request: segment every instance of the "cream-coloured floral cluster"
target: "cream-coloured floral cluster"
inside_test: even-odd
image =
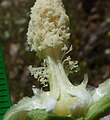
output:
[[[69,28],[69,19],[65,12],[64,6],[63,5],[62,0],[37,0],[31,10],[31,19],[29,23],[28,31],[27,36],[27,41],[30,46],[31,46],[31,50],[33,50],[39,52],[44,51],[48,48],[50,47],[54,48],[58,48],[62,49],[62,46],[65,50],[67,48],[66,45],[70,37]]]

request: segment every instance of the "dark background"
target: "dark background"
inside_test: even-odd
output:
[[[71,80],[72,83],[73,81],[77,82],[83,80],[84,73],[88,73],[89,79],[89,84],[97,87],[99,83],[103,82],[105,80],[110,77],[110,0],[104,0],[106,1],[98,0],[63,0],[65,5],[65,7],[70,18],[71,36],[71,40],[70,40],[73,45],[73,51],[69,54],[71,55],[73,60],[78,60],[79,62],[79,71],[69,76]],[[37,87],[42,87],[40,83],[35,80],[30,74],[27,68],[28,68],[29,65],[34,65],[38,66],[41,62],[35,54],[34,52],[30,52],[26,40],[26,36],[28,25],[30,12],[30,8],[34,5],[35,0],[0,0],[0,47],[2,48],[5,60],[6,67],[11,95],[12,102],[15,103],[25,96],[32,96],[32,92],[31,88],[33,84]],[[49,88],[44,88],[45,91]]]

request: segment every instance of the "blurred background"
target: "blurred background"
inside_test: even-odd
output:
[[[77,82],[83,80],[83,77],[85,73],[87,73],[89,77],[89,84],[97,87],[99,83],[101,83],[105,80],[110,77],[110,0],[100,1],[102,0],[63,0],[64,2],[67,13],[69,16],[70,20],[71,34],[72,32],[70,41],[73,45],[73,51],[69,54],[71,55],[73,60],[78,60],[79,62],[79,68],[78,72],[73,74],[69,76],[72,83],[74,79],[74,81]],[[26,36],[28,25],[30,12],[30,8],[34,5],[35,0],[0,0],[0,47],[2,48],[4,56],[8,79],[12,102],[15,103],[19,101],[22,97],[27,96],[32,96],[32,85],[35,85],[37,87],[42,87],[40,83],[35,80],[30,74],[28,70],[28,66],[31,65],[35,66],[39,66],[42,61],[37,56],[36,57],[34,52],[30,52],[26,40]],[[42,89],[46,90],[49,88],[44,88]]]

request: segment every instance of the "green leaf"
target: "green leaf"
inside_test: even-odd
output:
[[[98,120],[98,118],[99,118],[103,115],[107,113],[109,110],[110,112],[110,93],[106,94],[105,96],[101,98],[95,103],[91,106],[87,114],[86,115],[84,120]]]

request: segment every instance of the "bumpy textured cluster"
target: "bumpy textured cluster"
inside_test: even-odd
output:
[[[69,26],[69,19],[65,12],[64,6],[63,5],[62,0],[37,0],[31,10],[31,19],[29,23],[29,26],[27,36],[27,41],[30,46],[31,46],[31,50],[33,50],[37,52],[45,51],[45,49],[50,48],[58,48],[62,49],[63,48],[64,50],[67,49],[67,44],[69,37],[70,39]]]

